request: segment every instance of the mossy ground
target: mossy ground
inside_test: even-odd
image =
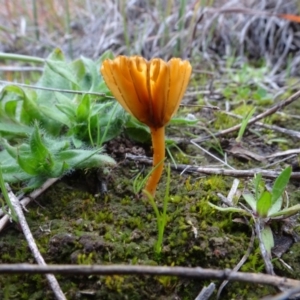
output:
[[[96,198],[91,190],[91,185],[86,182],[86,173],[76,173],[57,183],[38,198],[36,203],[32,203],[26,216],[39,248],[48,264],[112,264],[116,263],[158,265],[198,266],[217,269],[233,268],[246,252],[251,234],[251,230],[248,226],[232,221],[236,216],[215,211],[207,205],[207,201],[218,203],[217,191],[226,195],[231,186],[232,179],[227,177],[211,176],[197,178],[186,175],[180,176],[174,172],[172,173],[170,197],[168,208],[168,222],[164,236],[163,248],[160,254],[155,253],[154,248],[157,237],[156,219],[151,205],[144,199],[135,195],[132,190],[132,180],[125,179],[136,166],[130,163],[113,170],[108,183],[108,194]],[[167,276],[160,277],[146,276],[117,276],[57,276],[60,284],[68,299],[194,299],[204,285],[208,285],[209,281],[190,280]],[[45,277],[38,275],[0,276],[1,299],[52,299],[54,295],[48,290]],[[0,246],[1,252],[1,263],[34,262],[23,235],[15,225],[11,224],[2,234]],[[238,283],[230,283],[223,293],[223,299],[257,299],[261,296],[275,292],[275,288]],[[243,267],[243,271],[263,271],[263,263],[257,246]],[[292,247],[289,256],[290,261],[299,261],[299,251]],[[166,179],[162,179],[157,199],[162,199],[165,188]],[[294,277],[278,264],[281,274]]]
[[[235,220],[242,217],[236,214],[221,213],[211,208],[207,203],[221,204],[217,192],[227,196],[234,178],[222,176],[202,176],[198,174],[181,174],[172,169],[168,210],[168,220],[164,235],[162,251],[158,254],[154,249],[157,238],[157,226],[155,214],[148,200],[135,193],[133,188],[134,178],[142,168],[138,163],[125,161],[119,157],[117,166],[102,178],[107,186],[107,194],[99,194],[101,187],[96,170],[76,172],[67,176],[53,186],[28,207],[27,220],[42,254],[48,264],[130,264],[192,266],[217,269],[234,268],[247,250],[251,235],[251,227]],[[208,285],[210,281],[191,280],[167,276],[160,277],[146,276],[77,276],[57,276],[60,284],[68,299],[194,299],[204,285]],[[54,294],[48,289],[45,277],[38,275],[6,275],[0,277],[0,299],[52,299]],[[283,134],[260,128],[258,132],[255,128],[243,135],[241,146],[261,155],[300,146],[298,141]],[[15,224],[10,224],[5,231],[1,233],[0,248],[0,263],[35,263],[22,233]],[[168,136],[202,135],[204,126],[213,131],[221,130],[236,124],[236,120],[219,112],[196,109],[182,108],[181,114],[193,113],[206,125],[189,127],[170,127],[167,131]],[[268,294],[273,294],[277,291],[272,287],[242,283],[229,283],[222,294],[222,299],[257,299]],[[174,147],[169,149],[177,163],[196,165],[216,164],[215,160],[201,153],[195,146],[182,144],[180,152]],[[282,258],[292,267],[293,271],[288,270],[278,261],[274,261],[275,271],[279,275],[300,279],[299,269],[300,253],[299,246],[296,242]],[[217,155],[229,149],[236,141],[237,132],[205,142],[202,146]],[[257,242],[252,253],[240,270],[247,272],[264,272],[264,266]],[[228,163],[238,169],[247,169],[255,167],[264,168],[266,162],[237,157],[229,151]],[[268,123],[284,126],[296,130],[297,123],[281,115],[269,117]],[[291,181],[288,190],[291,203],[299,203],[298,182]],[[160,183],[156,198],[159,208],[162,208],[167,179],[165,174]],[[249,107],[240,102],[233,104],[241,115],[249,111]],[[250,179],[241,179],[239,188],[241,192],[247,185]],[[107,146],[108,150],[118,145],[118,141]],[[142,150],[151,155],[148,147]],[[299,110],[296,102],[292,109]],[[266,181],[272,185],[272,180]],[[278,225],[277,232],[281,233]]]

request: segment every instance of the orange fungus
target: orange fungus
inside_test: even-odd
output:
[[[102,63],[101,72],[106,83],[113,95],[122,106],[127,111],[140,121],[150,127],[153,147],[153,165],[154,169],[149,178],[145,189],[154,196],[155,192],[163,170],[163,163],[165,156],[165,126],[176,112],[179,106],[190,79],[192,68],[188,61],[177,58],[172,58],[167,62],[157,58],[152,59],[149,61],[140,56],[135,56],[129,57],[123,56],[119,56],[112,60],[107,59]]]

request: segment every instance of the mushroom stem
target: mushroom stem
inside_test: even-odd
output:
[[[151,174],[147,182],[145,189],[148,192],[153,196],[155,195],[156,188],[159,181],[161,177],[163,171],[165,155],[165,126],[158,128],[150,128],[151,132],[152,141],[153,155],[153,169]]]

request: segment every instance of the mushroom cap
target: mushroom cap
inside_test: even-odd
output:
[[[141,122],[152,128],[159,128],[166,125],[177,111],[189,81],[191,75],[192,67],[188,61],[177,58],[172,58],[167,62],[159,58],[155,58],[148,61],[140,56],[135,56],[129,57],[123,56],[119,56],[112,60],[108,59],[103,61],[101,68],[101,72],[106,83],[113,95],[122,106],[126,110]]]

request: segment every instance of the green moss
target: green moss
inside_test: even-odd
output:
[[[180,151],[174,151],[172,152],[176,162],[179,164],[188,164],[190,163],[190,159],[187,155]]]
[[[239,122],[239,120],[230,116],[227,115],[222,112],[217,112],[215,113],[216,117],[216,121],[214,123],[214,128],[217,130],[221,130],[232,127],[233,126],[238,124]]]
[[[139,199],[130,193],[131,187],[123,187],[127,191],[110,197],[109,201],[94,198],[91,194],[81,189],[71,191],[62,182],[48,190],[38,201],[45,209],[32,203],[28,216],[28,220],[47,263],[64,263],[87,264],[96,263],[107,264],[118,263],[168,265],[197,266],[219,269],[234,268],[247,249],[251,232],[247,226],[232,222],[237,215],[223,214],[212,209],[206,202],[209,201],[220,204],[217,192],[227,195],[233,179],[217,176],[208,176],[198,179],[188,176],[183,178],[174,172],[171,179],[178,184],[173,186],[168,207],[168,221],[164,237],[162,253],[158,256],[154,252],[154,247],[157,237],[157,228],[156,217],[150,204],[144,199]],[[199,281],[188,280],[174,277],[130,276],[88,277],[73,277],[67,278],[62,276],[61,284],[63,289],[71,300],[81,290],[97,290],[95,297],[106,299],[116,299],[125,294],[132,299],[140,299],[141,295],[146,299],[166,299],[175,293],[182,299],[191,299],[196,297],[199,292]],[[37,299],[51,299],[52,294],[44,292],[46,284],[43,276],[19,278],[15,276],[9,281],[0,280],[0,285],[7,287],[2,291],[3,295],[8,289],[11,294],[12,285],[16,286],[17,296],[25,299],[33,295]],[[32,260],[25,241],[20,243],[22,236],[20,232],[10,229],[1,241],[2,248],[1,262],[23,262]],[[229,299],[243,299],[247,294],[252,295],[253,287],[237,283],[230,283],[223,293]],[[254,250],[242,270],[255,271],[261,270],[262,262],[257,244]],[[268,290],[264,287],[255,288],[256,293],[261,296]],[[164,195],[165,177],[160,185],[160,195]],[[119,186],[121,181],[111,182],[110,190],[114,190],[114,185]],[[158,196],[157,201],[159,209],[163,207]],[[119,178],[125,174],[114,174]],[[15,247],[16,242],[21,246]]]

